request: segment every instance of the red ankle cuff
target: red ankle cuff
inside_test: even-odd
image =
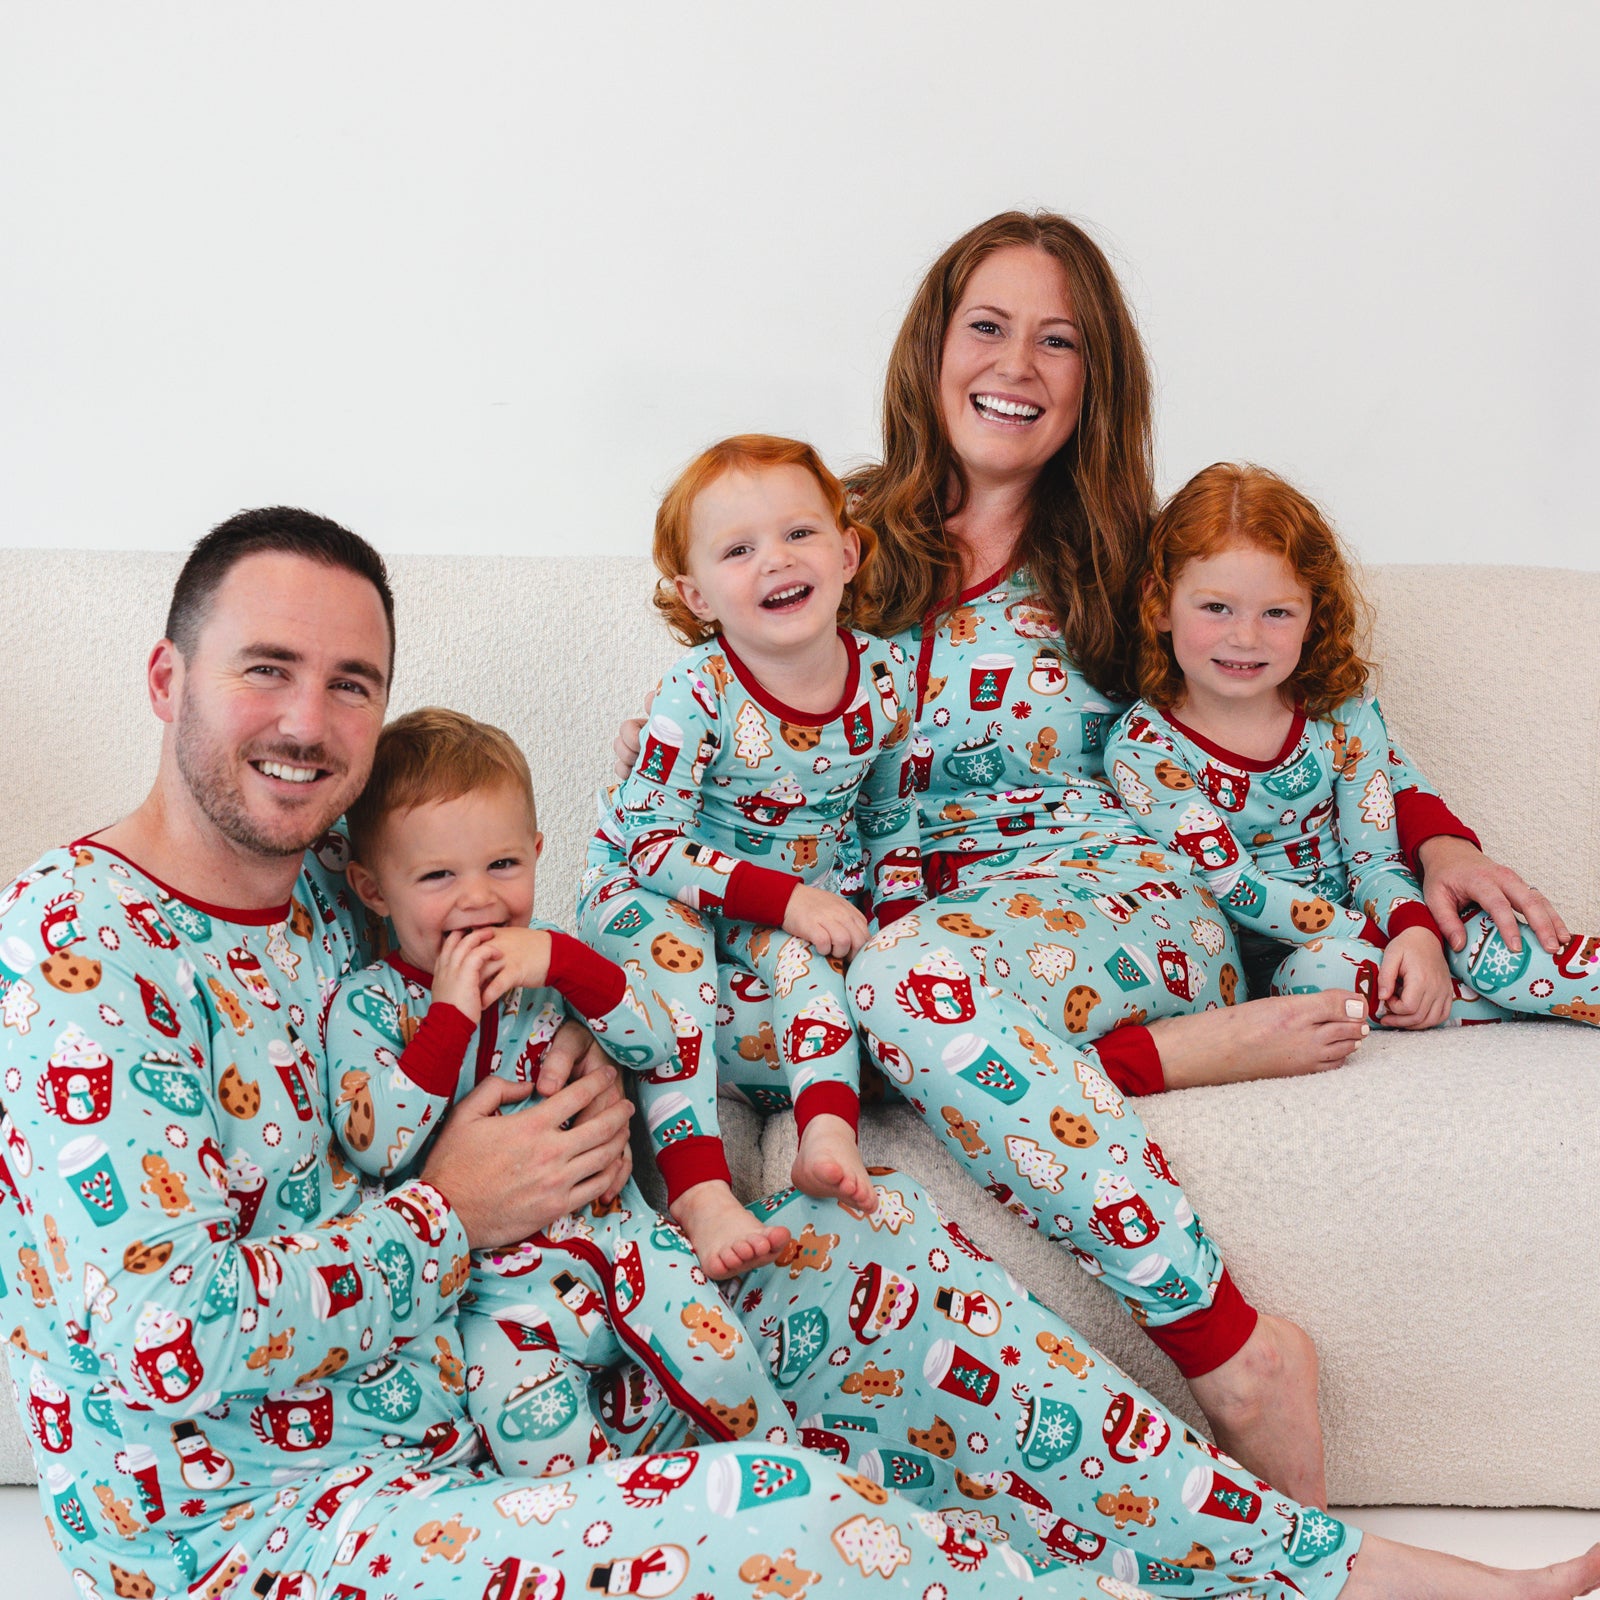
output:
[[[859,1130],[859,1096],[856,1090],[845,1084],[834,1082],[812,1084],[800,1093],[795,1102],[795,1114],[798,1133],[803,1135],[809,1122],[819,1115],[827,1114],[837,1116],[847,1122],[853,1130]]]
[[[690,1187],[702,1182],[719,1180],[731,1184],[731,1174],[720,1137],[700,1135],[674,1141],[656,1152],[656,1162],[664,1182],[669,1204]]]
[[[1225,1268],[1210,1305],[1176,1321],[1160,1325],[1145,1325],[1145,1333],[1172,1359],[1185,1379],[1201,1376],[1224,1364],[1242,1348],[1253,1332],[1259,1315],[1239,1291]]]
[[[1092,1048],[1106,1075],[1124,1094],[1135,1097],[1165,1092],[1166,1085],[1159,1051],[1148,1028],[1142,1025],[1127,1025],[1116,1029],[1094,1041]]]

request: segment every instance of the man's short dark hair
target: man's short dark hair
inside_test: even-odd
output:
[[[256,553],[287,553],[349,571],[369,581],[379,594],[389,629],[391,675],[394,650],[394,603],[384,559],[365,539],[329,519],[295,507],[277,506],[240,512],[215,527],[197,542],[177,577],[164,630],[186,660],[191,656],[216,591],[234,564]]]

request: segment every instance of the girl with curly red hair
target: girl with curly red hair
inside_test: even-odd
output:
[[[1218,463],[1197,474],[1161,511],[1151,532],[1149,568],[1139,601],[1137,671],[1142,700],[1120,720],[1106,751],[1107,769],[1125,804],[1173,848],[1188,856],[1237,931],[1250,992],[1297,993],[1353,988],[1365,997],[1370,1017],[1394,1028],[1419,1029],[1522,1012],[1600,1023],[1600,940],[1578,935],[1552,954],[1528,938],[1513,953],[1485,912],[1470,915],[1464,950],[1448,950],[1401,847],[1389,771],[1391,745],[1361,648],[1368,610],[1338,537],[1312,502],[1276,474],[1255,466]]]

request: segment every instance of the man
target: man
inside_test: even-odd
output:
[[[793,1252],[739,1284],[740,1325],[709,1287],[691,1326],[716,1350],[758,1335],[797,1421],[759,1441],[686,1449],[686,1424],[634,1369],[603,1378],[598,1464],[560,1460],[538,1481],[496,1478],[466,1422],[454,1311],[473,1248],[518,1241],[617,1188],[626,1172],[626,1109],[611,1071],[558,1040],[541,1071],[542,1103],[512,1118],[493,1113],[528,1090],[488,1077],[435,1136],[419,1178],[364,1196],[330,1144],[318,1025],[325,992],[364,952],[332,824],[363,784],[386,703],[393,654],[392,601],[377,553],[327,519],[284,508],[241,514],[202,539],[185,567],[147,670],[151,705],[164,727],[158,777],[142,806],[108,830],[46,854],[0,896],[0,1205],[17,1263],[12,1366],[53,1535],[85,1600],[188,1592],[212,1600],[363,1600],[396,1593],[549,1600],[576,1593],[789,1596],[892,1576],[909,1594],[998,1595],[1039,1574],[1033,1593],[1074,1596],[1131,1577],[1175,1577],[1202,1596],[1291,1562],[1300,1594],[1573,1593],[1600,1574],[1594,1563],[1538,1590],[1490,1589],[1487,1569],[1438,1571],[1319,1513],[1264,1493],[1091,1356],[902,1178],[882,1178],[870,1217],[792,1197],[761,1207],[791,1225]],[[526,1437],[554,1428],[538,1381],[512,1417]],[[1225,1572],[1168,1564],[1209,1541],[1228,1551]],[[1102,1434],[1129,1482],[1098,1488]]]

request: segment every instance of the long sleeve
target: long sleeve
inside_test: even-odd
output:
[[[750,755],[753,766],[772,751],[767,725],[725,726],[724,699],[690,656],[673,667],[658,686],[638,761],[618,793],[618,816],[631,869],[643,886],[697,909],[778,925],[799,877],[757,864],[712,843],[702,826],[701,781],[726,740]]]
[[[295,1331],[295,1349],[313,1366],[317,1351],[385,1349],[433,1328],[451,1307],[463,1277],[451,1265],[468,1251],[464,1230],[438,1191],[418,1180],[369,1203],[328,1193],[327,1133],[314,1093],[316,1064],[286,1021],[283,1041],[252,1039],[256,1020],[241,1008],[236,1038],[185,956],[125,938],[95,946],[96,983],[77,992],[40,984],[27,1028],[0,1031],[0,1058],[22,1086],[6,1096],[6,1178],[33,1231],[62,1229],[74,1271],[60,1311],[136,1400],[190,1414],[214,1404],[219,1393],[264,1392],[280,1381],[255,1374],[245,1357],[275,1334]],[[298,1081],[291,1111],[276,1113],[279,1159],[268,1169],[222,1150],[232,1140],[223,1120],[254,1116],[263,1077],[275,1073]],[[295,1233],[242,1237],[261,1203],[291,1211],[303,1225]],[[26,898],[5,916],[9,961],[19,956],[17,930],[36,909]]]
[[[888,711],[888,696],[893,695],[895,711],[864,778],[855,809],[855,819],[867,856],[866,876],[874,911],[881,923],[891,921],[927,898],[921,867],[920,830],[909,769],[911,710],[916,704],[915,684],[909,661],[893,668],[888,648],[876,641],[869,651],[869,673]]]
[[[1335,790],[1339,827],[1353,900],[1391,937],[1408,927],[1421,926],[1439,933],[1402,851],[1389,759],[1391,742],[1377,702],[1352,699],[1332,713],[1337,737],[1342,728],[1343,747],[1337,751]]]
[[[1161,732],[1142,705],[1118,723],[1105,752],[1107,772],[1129,809],[1168,847],[1191,858],[1196,871],[1234,923],[1286,942],[1305,943],[1327,936],[1366,938],[1373,931],[1363,913],[1319,899],[1314,888],[1275,876],[1262,869],[1200,785],[1195,765],[1178,743]]]
[[[1411,871],[1420,880],[1422,874],[1419,847],[1433,837],[1447,836],[1464,839],[1476,847],[1481,847],[1478,835],[1455,814],[1418,766],[1414,764],[1400,744],[1391,736],[1387,768],[1390,785],[1394,793],[1399,844]]]

